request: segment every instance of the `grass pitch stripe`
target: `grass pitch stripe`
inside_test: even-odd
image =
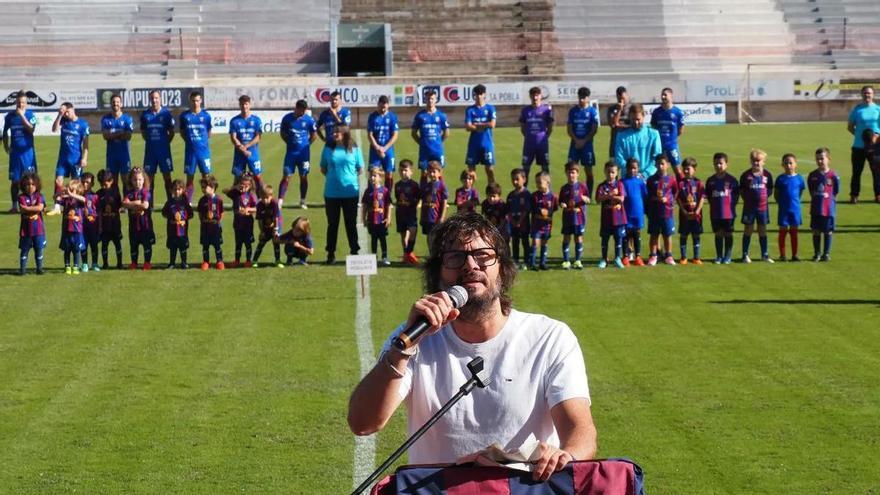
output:
[[[363,297],[361,297],[361,284],[360,277],[356,277],[354,287],[356,294],[355,330],[360,364],[361,377],[367,374],[376,361],[373,352],[371,326],[370,277],[364,277]],[[376,434],[367,436],[355,436],[353,484],[351,487],[355,488],[372,473],[375,464]],[[367,230],[363,223],[362,204],[358,210],[357,221],[358,241],[362,249],[367,246],[368,238]],[[367,182],[367,172],[365,168],[359,176],[359,191],[365,190]],[[361,145],[361,131],[357,130],[354,134],[359,151],[363,153],[364,149]]]

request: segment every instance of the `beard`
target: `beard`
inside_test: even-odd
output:
[[[485,284],[486,289],[483,293],[476,295],[470,292],[468,294],[468,301],[460,310],[459,319],[470,322],[477,322],[485,320],[492,317],[492,308],[500,298],[501,294],[501,289],[498,281],[490,282],[484,273],[478,272],[475,274],[459,277],[454,283],[448,286],[461,285],[473,282],[481,282]]]

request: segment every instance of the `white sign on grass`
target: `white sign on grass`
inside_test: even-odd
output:
[[[346,275],[353,276],[373,275],[377,274],[377,258],[375,254],[370,254],[366,255],[350,255],[346,257]]]

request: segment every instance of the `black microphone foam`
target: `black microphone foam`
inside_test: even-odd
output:
[[[393,340],[393,346],[401,350],[405,350],[413,346],[415,341],[420,337],[422,333],[429,329],[430,325],[424,316],[420,316],[410,327],[406,329],[397,337]],[[468,299],[468,292],[461,286],[456,285],[449,288],[444,291],[450,298],[454,308],[459,309],[467,303]]]

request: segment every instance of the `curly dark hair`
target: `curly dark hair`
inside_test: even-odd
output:
[[[443,290],[441,283],[442,254],[457,241],[465,241],[475,236],[479,236],[496,250],[498,257],[500,285],[500,302],[503,315],[509,315],[512,304],[512,300],[508,293],[513,284],[517,272],[515,263],[509,254],[508,247],[502,235],[494,225],[481,215],[473,212],[464,212],[452,216],[434,228],[429,235],[429,255],[424,265],[424,276],[425,286],[429,294]]]

